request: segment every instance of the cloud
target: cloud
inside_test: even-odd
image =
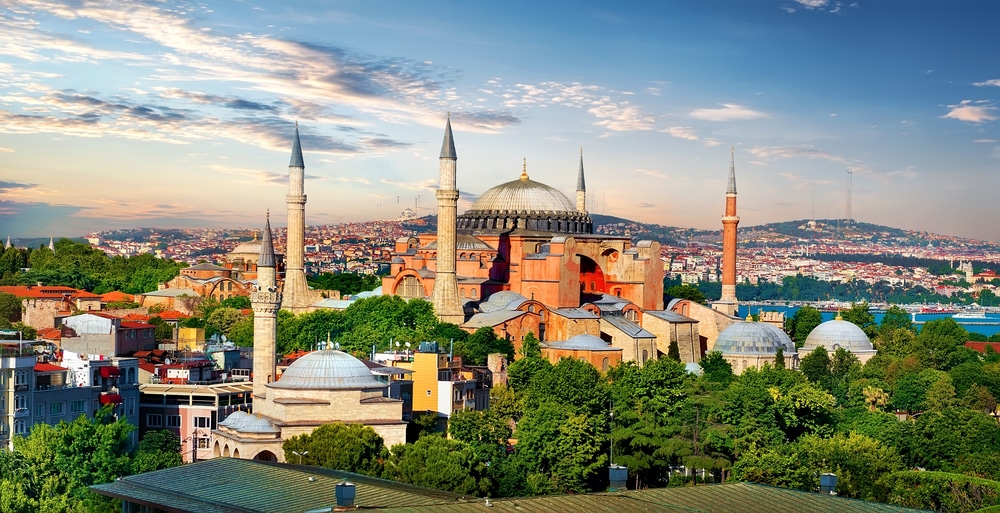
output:
[[[11,148],[4,147],[0,147],[0,153],[11,153],[15,152],[15,150]]]
[[[451,118],[454,125],[467,129],[478,131],[492,132],[504,128],[520,124],[522,120],[510,113],[489,110],[485,111],[475,111],[461,110],[461,111],[451,111]]]
[[[695,141],[699,139],[699,138],[691,127],[669,127],[660,131],[666,133],[674,137],[686,140]]]
[[[210,170],[221,173],[240,177],[244,180],[238,180],[237,183],[248,184],[266,185],[275,184],[286,184],[288,181],[288,174],[268,171],[227,166],[216,164],[205,166]]]
[[[651,116],[643,112],[637,107],[624,102],[619,104],[607,103],[590,108],[588,112],[600,120],[593,124],[614,131],[643,131],[650,130],[654,127],[655,119]]]
[[[979,143],[994,143],[999,142],[995,139],[978,139],[972,142]]]
[[[810,145],[788,145],[784,146],[762,147],[761,146],[750,148],[748,152],[759,159],[766,161],[771,161],[780,159],[797,158],[822,159],[840,163],[844,163],[848,160],[832,154],[826,151],[818,149]]]
[[[982,82],[976,82],[971,84],[978,87],[991,86],[996,87],[1000,87],[1000,79],[992,79]]]
[[[180,99],[185,99],[200,104],[209,104],[216,105],[231,109],[240,110],[278,112],[278,107],[240,98],[221,96],[203,92],[193,91],[185,91],[178,88],[156,88],[162,90],[160,94],[161,98]]]
[[[669,179],[669,175],[666,174],[658,170],[636,169],[635,172],[641,174],[655,178],[665,180]]]
[[[418,182],[403,182],[385,178],[380,179],[380,183],[391,185],[405,189],[415,191],[432,191],[437,189],[438,185],[437,180],[429,179]]]
[[[654,129],[655,119],[639,107],[617,97],[635,95],[631,92],[616,92],[600,86],[576,82],[566,83],[547,81],[536,84],[527,84],[519,83],[506,87],[498,77],[487,81],[487,87],[482,88],[479,92],[497,97],[506,109],[540,108],[554,106],[582,109],[597,118],[594,125],[613,131],[642,131]]]
[[[735,104],[722,104],[722,108],[712,109],[705,108],[692,111],[689,115],[694,118],[707,121],[714,121],[721,122],[753,119],[766,117],[769,116],[765,113]]]
[[[641,202],[641,203],[636,204],[636,207],[644,209],[653,208],[657,207],[656,206],[655,204],[645,202]]]
[[[985,121],[992,121],[997,119],[996,115],[991,114],[996,108],[983,101],[974,102],[970,100],[963,100],[957,105],[949,105],[950,112],[940,117],[975,123],[981,123]]]
[[[0,194],[7,194],[5,193],[21,190],[31,189],[36,187],[36,184],[30,184],[15,182],[14,181],[0,180]]]
[[[798,3],[808,8],[818,8],[826,6],[829,3],[828,0],[794,0]]]

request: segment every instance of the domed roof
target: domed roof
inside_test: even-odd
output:
[[[794,344],[788,336],[781,330],[767,323],[748,321],[741,321],[733,324],[722,331],[717,338],[714,349],[720,351],[724,354],[760,354],[773,355],[780,346],[786,354],[794,351]]]
[[[547,185],[532,180],[523,175],[521,179],[515,180],[498,185],[488,190],[477,199],[469,211],[534,211],[557,212],[576,212],[576,208],[563,193]]]
[[[262,245],[262,241],[258,239],[256,233],[253,240],[241,243],[234,248],[230,253],[232,255],[237,255],[250,254],[254,256],[259,256]]]
[[[694,362],[688,362],[685,366],[685,372],[689,374],[694,374],[692,375],[700,376],[704,374],[704,370],[698,363]]]
[[[562,349],[589,350],[587,351],[600,350],[622,350],[612,346],[597,336],[585,334],[581,334],[572,337],[563,342],[551,342],[547,344],[550,347]]]
[[[814,328],[807,337],[802,349],[811,351],[820,346],[825,347],[828,352],[833,352],[842,347],[847,350],[854,352],[873,351],[874,346],[861,328],[850,322],[843,320],[839,318],[822,323]]]
[[[219,427],[226,427],[241,433],[254,433],[263,434],[281,432],[269,420],[249,414],[243,411],[236,411],[231,414],[223,421],[219,423]]]
[[[266,387],[281,389],[301,389],[324,390],[382,388],[387,385],[377,380],[367,366],[355,357],[338,350],[323,350],[313,352],[297,360],[290,365],[276,382],[270,383]]]

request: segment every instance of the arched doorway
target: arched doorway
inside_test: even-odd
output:
[[[259,461],[263,461],[278,462],[277,458],[271,451],[264,450],[254,456],[252,460]]]
[[[582,255],[578,255],[580,259],[580,273],[581,295],[588,294],[594,295],[607,293],[605,278],[603,271],[596,261],[588,257]]]

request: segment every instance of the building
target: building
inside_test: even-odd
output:
[[[737,227],[740,219],[737,215],[736,205],[737,195],[733,150],[731,150],[731,164],[726,194],[725,214],[722,219],[723,229],[722,285],[721,299],[712,306],[728,315],[735,315],[738,307],[736,292]]]
[[[755,513],[764,507],[772,513],[906,513],[918,510],[812,492],[747,483],[643,489],[613,492],[492,499],[465,496],[331,469],[224,458],[130,476],[89,488],[96,493],[122,500],[121,512],[132,513],[160,511],[172,513],[271,513],[345,511],[353,509],[388,512],[464,513],[478,511],[516,511],[520,512],[585,511],[627,513],[643,513],[653,511],[699,511],[707,513]],[[352,506],[338,506],[338,485],[343,485],[348,481],[354,492]],[[174,484],[169,490],[164,490],[164,483]]]
[[[828,353],[832,354],[841,348],[848,350],[857,357],[863,365],[877,353],[871,341],[861,328],[850,322],[843,320],[839,313],[834,319],[824,322],[819,325],[810,332],[803,345],[798,351],[800,358],[806,356],[818,347],[824,347]]]
[[[101,296],[96,294],[64,286],[47,286],[39,284],[23,286],[0,286],[0,292],[12,294],[22,300],[23,311],[22,316],[22,322],[37,329],[56,327],[61,319],[79,312],[96,311],[101,310]]]
[[[765,365],[775,366],[778,350],[782,349],[785,368],[793,369],[798,368],[799,357],[794,344],[785,332],[767,323],[754,321],[749,316],[746,320],[732,324],[720,333],[715,343],[714,350],[721,352],[724,359],[730,363],[735,374],[741,374],[748,368],[761,368]]]
[[[107,357],[132,355],[137,351],[156,349],[155,326],[146,323],[125,321],[107,314],[95,313],[86,313],[65,318],[59,347],[64,350],[82,354],[103,355]]]
[[[282,287],[283,299],[280,308],[296,313],[311,311],[313,303],[323,299],[321,291],[311,289],[308,284],[305,273],[304,238],[305,226],[305,206],[307,199],[304,190],[304,171],[305,167],[299,134],[298,123],[295,124],[295,134],[289,168],[289,190],[286,196],[287,214],[286,263],[285,279]]]

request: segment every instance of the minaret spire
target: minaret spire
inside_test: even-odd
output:
[[[285,282],[283,287],[284,299],[283,308],[296,313],[307,311],[314,298],[306,279],[304,268],[304,250],[305,206],[307,198],[304,192],[304,163],[298,125],[296,121],[295,133],[289,167],[289,189],[286,197],[287,215],[286,262]]]
[[[437,226],[437,247],[435,276],[431,298],[438,318],[443,322],[458,324],[464,322],[464,312],[459,297],[456,271],[457,223],[457,202],[459,195],[456,184],[457,164],[457,155],[455,149],[449,114],[446,124],[439,165],[439,188],[436,192],[438,203]]]
[[[586,212],[586,191],[583,156],[583,149],[581,145],[580,152],[580,158],[578,176],[576,191],[576,203],[577,211],[582,212]]]
[[[55,252],[54,242],[54,238],[52,237],[50,237],[50,241],[48,247],[51,251]]]
[[[722,219],[723,229],[722,285],[722,291],[719,304],[716,308],[730,315],[734,315],[738,307],[738,300],[736,294],[737,233],[737,227],[740,219],[737,215],[736,204],[737,197],[734,158],[734,145],[731,149],[731,163],[727,187],[725,213]]]
[[[266,385],[274,380],[276,376],[277,313],[282,301],[282,295],[277,289],[274,251],[268,211],[262,238],[257,270],[257,290],[249,294],[254,312],[253,377],[253,410],[260,413],[267,391]]]
[[[8,249],[12,247],[11,238],[9,234],[6,241],[5,249]]]

